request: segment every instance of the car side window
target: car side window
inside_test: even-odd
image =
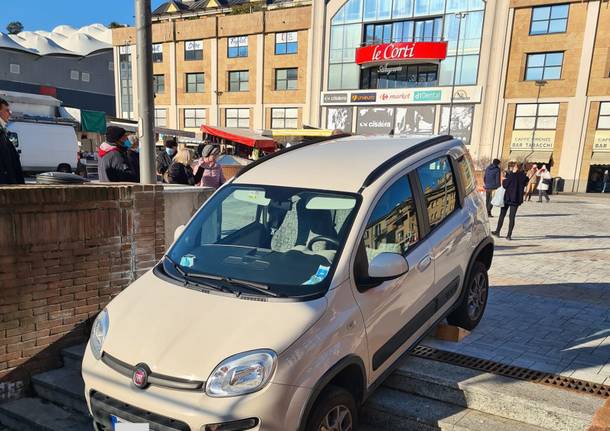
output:
[[[419,241],[420,235],[417,220],[415,204],[412,191],[408,177],[404,176],[395,182],[382,196],[378,202],[367,224],[364,236],[364,241],[368,262],[370,263],[374,257],[383,252],[399,253],[405,255],[411,247]]]
[[[430,226],[432,230],[456,210],[457,197],[456,186],[450,162],[447,157],[442,157],[427,163],[417,169],[417,174],[421,184],[423,192],[425,196]]]
[[[473,171],[473,167],[471,159],[469,155],[466,154],[458,160],[458,164],[464,188],[466,195],[468,195],[474,191],[476,187],[476,182]]]

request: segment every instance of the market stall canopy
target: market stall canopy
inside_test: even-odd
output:
[[[275,151],[277,148],[277,144],[275,140],[265,137],[247,129],[231,128],[224,128],[214,127],[203,125],[201,127],[202,132],[207,134],[255,148],[268,152]]]

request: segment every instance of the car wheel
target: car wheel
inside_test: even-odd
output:
[[[460,304],[447,318],[449,324],[469,330],[474,329],[480,321],[483,315],[487,303],[489,287],[488,275],[486,266],[481,261],[476,261],[473,266],[470,276],[465,287],[466,291]]]
[[[342,388],[334,386],[329,386],[321,395],[315,404],[312,410],[307,423],[306,431],[357,431],[358,427],[358,420],[356,403],[352,394],[346,390]]]

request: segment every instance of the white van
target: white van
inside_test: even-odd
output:
[[[78,142],[74,126],[59,123],[15,120],[8,123],[9,137],[17,149],[20,155],[22,167],[25,172],[32,173],[55,171],[62,164],[68,164],[74,172],[77,162]]]

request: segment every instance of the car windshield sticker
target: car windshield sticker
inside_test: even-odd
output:
[[[186,254],[188,255],[183,256],[180,261],[180,266],[184,267],[191,268],[194,266],[196,258],[197,257],[191,254]]]
[[[330,267],[320,265],[317,271],[314,275],[310,277],[311,278],[302,284],[304,285],[312,285],[317,284],[323,281],[327,276],[329,272]]]

